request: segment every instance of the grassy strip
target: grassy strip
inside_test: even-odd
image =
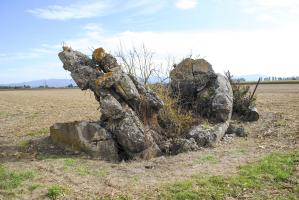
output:
[[[299,151],[289,153],[274,153],[257,162],[240,167],[239,175],[231,176],[211,176],[197,175],[187,180],[181,181],[165,186],[159,196],[159,199],[175,199],[179,200],[188,199],[203,199],[220,200],[225,199],[228,197],[232,197],[238,199],[294,199],[298,199],[299,195],[299,190],[298,177],[295,176],[296,165],[298,165],[299,159]]]
[[[100,167],[96,169],[93,169],[83,160],[84,161],[80,160],[71,158],[67,158],[65,159],[64,160],[64,170],[67,172],[74,172],[81,176],[85,176],[89,175],[94,176],[101,177],[103,178],[109,175],[109,171],[104,167]]]
[[[54,200],[58,198],[59,196],[63,195],[64,191],[64,190],[61,186],[57,185],[54,185],[49,188],[48,189],[47,197],[52,200]]]
[[[208,154],[198,159],[194,160],[194,163],[200,164],[207,163],[212,164],[216,164],[220,162],[220,161],[215,155],[211,154]]]
[[[3,165],[0,165],[0,190],[8,190],[16,188],[21,185],[22,182],[33,178],[33,172],[29,171],[14,171],[6,169]]]
[[[42,128],[37,130],[31,131],[26,135],[33,136],[41,136],[49,134],[49,128]]]
[[[0,111],[0,119],[2,119],[10,117],[15,115],[16,114],[8,113],[10,112]]]

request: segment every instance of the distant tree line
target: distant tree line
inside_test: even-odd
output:
[[[21,86],[0,86],[0,89],[28,89],[33,88],[29,85],[25,85]],[[77,88],[77,86],[75,86],[72,84],[70,84],[64,87],[49,87],[46,83],[45,85],[41,85],[37,87],[34,88]]]
[[[264,81],[282,81],[285,80],[283,81],[288,80],[299,80],[299,76],[294,76],[290,77],[266,77],[261,79]]]
[[[270,77],[260,77],[261,81],[282,81],[295,80],[299,80],[299,76],[287,77],[272,77],[268,76]],[[244,78],[234,78],[233,80],[237,82],[246,82],[246,79]]]
[[[0,89],[19,89],[26,88],[27,89],[32,87],[29,85],[24,85],[22,86],[0,86]]]
[[[232,81],[239,82],[245,82],[246,81],[245,78],[232,78]],[[229,72],[229,71],[228,70],[228,72]]]

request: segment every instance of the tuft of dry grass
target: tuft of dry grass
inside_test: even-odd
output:
[[[190,130],[191,126],[194,124],[195,120],[191,111],[187,111],[182,109],[178,106],[178,99],[174,97],[171,97],[170,93],[167,87],[158,84],[156,85],[152,85],[151,88],[163,101],[164,102],[164,106],[161,110],[159,114],[160,120],[161,120],[163,125],[165,125],[165,130],[167,130],[167,135],[173,137],[181,135],[185,133],[186,133],[186,131]]]
[[[225,74],[229,81],[231,85],[233,93],[233,112],[240,116],[246,115],[248,108],[251,108],[256,106],[256,96],[252,96],[251,90],[249,85],[244,85],[240,84],[240,81],[238,81],[234,80],[232,75],[231,75],[229,71],[228,70]]]

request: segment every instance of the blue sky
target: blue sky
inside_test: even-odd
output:
[[[64,71],[57,55],[63,42],[87,54],[91,54],[92,49],[101,46],[113,54],[119,47],[120,42],[127,48],[144,44],[155,53],[155,62],[160,63],[171,55],[177,62],[182,58],[191,53],[206,58],[213,66],[216,71],[221,73],[228,69],[236,75],[255,74],[262,74],[278,76],[286,76],[299,75],[299,61],[298,57],[299,39],[299,0],[130,0],[124,1],[114,0],[3,0],[0,3],[0,23],[1,27],[0,48],[0,83],[9,83],[52,78],[70,78],[68,72]]]

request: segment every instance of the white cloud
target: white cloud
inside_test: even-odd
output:
[[[23,82],[35,80],[49,79],[52,78],[65,79],[69,79],[71,78],[68,72],[65,71],[61,66],[59,62],[46,62],[42,63],[42,65],[39,63],[23,64],[22,67],[12,67],[8,69],[7,69],[6,73],[0,73],[0,84],[20,83]]]
[[[99,24],[93,23],[89,23],[83,26],[81,27],[86,30],[97,31],[102,31],[103,30],[101,25]]]
[[[299,2],[296,0],[250,0],[251,2],[257,6],[258,6],[264,9],[277,9],[286,8],[290,8],[294,6],[298,6],[299,4]]]
[[[78,0],[73,3],[65,6],[57,5],[51,5],[45,8],[37,8],[28,10],[28,12],[40,18],[52,20],[62,20],[79,19],[96,17],[100,16],[104,16],[118,12],[130,10],[134,10],[134,12],[130,12],[130,16],[149,15],[157,12],[163,8],[166,4],[168,0],[160,0],[159,3],[151,0],[129,0],[125,1],[109,0],[92,0],[80,1]]]
[[[64,41],[74,49],[81,51],[89,55],[92,55],[92,49],[99,47],[104,47],[108,52],[113,53],[117,50],[121,41],[123,45],[129,48],[133,45],[138,46],[144,43],[147,47],[155,52],[155,62],[160,63],[170,56],[176,57],[176,62],[178,62],[192,51],[194,56],[199,54],[210,62],[216,72],[222,73],[226,70],[230,70],[234,75],[259,74],[263,74],[271,76],[290,76],[299,75],[299,62],[297,53],[297,49],[299,45],[299,28],[285,27],[286,28],[251,31],[188,31],[166,32],[137,32],[127,31],[111,35],[107,35],[97,26],[93,26],[90,24],[85,26],[86,34]],[[69,73],[62,71],[62,65],[57,57],[57,53],[61,50],[61,43],[52,45],[43,45],[41,48],[33,49],[27,53],[32,56],[39,56],[39,63],[34,64],[44,66],[43,59],[49,60],[49,56],[53,62],[48,74],[48,68],[42,68],[44,74],[51,78],[55,78],[65,76]],[[26,54],[18,53],[20,58],[27,59]],[[37,77],[31,79],[39,79],[39,75]],[[32,73],[37,75],[39,73]],[[23,74],[18,75],[23,76]]]
[[[60,45],[54,45],[42,44],[40,47],[36,48],[32,48],[22,52],[4,53],[0,53],[0,62],[6,61],[17,60],[30,60],[40,58],[44,56],[52,55],[57,54],[57,50],[61,47],[61,43]]]
[[[160,0],[157,2],[158,1],[148,0],[127,0],[126,2],[118,1],[122,3],[120,3],[117,5],[120,9],[121,10],[134,10],[133,13],[129,13],[132,14],[134,16],[146,15],[150,15],[155,13],[159,11],[163,8],[166,7],[168,0]]]
[[[198,3],[198,1],[196,0],[177,0],[175,4],[177,8],[187,10],[185,9],[190,9],[195,8]]]
[[[274,23],[275,24],[287,24],[285,23],[291,24],[298,23],[299,19],[299,1],[297,0],[242,0],[240,2],[243,7],[243,12],[247,14],[256,16],[256,17],[259,21],[270,22]]]
[[[62,20],[75,19],[88,18],[98,16],[105,15],[109,9],[111,5],[105,0],[101,0],[103,1],[88,1],[76,3],[71,4],[67,6],[53,5],[51,5],[46,8],[39,8],[28,10],[28,12],[38,17],[46,19],[55,20]]]
[[[195,56],[199,54],[207,59],[214,67],[216,71],[221,73],[228,69],[232,72],[238,75],[247,74],[263,74],[279,76],[291,76],[299,74],[299,61],[296,54],[299,43],[298,34],[299,36],[299,29],[287,27],[280,29],[274,29],[254,31],[209,31],[203,32],[199,31],[191,32],[186,31],[174,32],[133,32],[129,31],[107,36],[102,33],[94,34],[91,37],[89,32],[84,36],[66,41],[75,49],[78,49],[90,55],[93,48],[102,47],[113,53],[118,49],[120,41],[127,47],[144,43],[147,47],[155,52],[157,62],[160,62],[170,55],[175,57],[177,62],[192,51]]]

